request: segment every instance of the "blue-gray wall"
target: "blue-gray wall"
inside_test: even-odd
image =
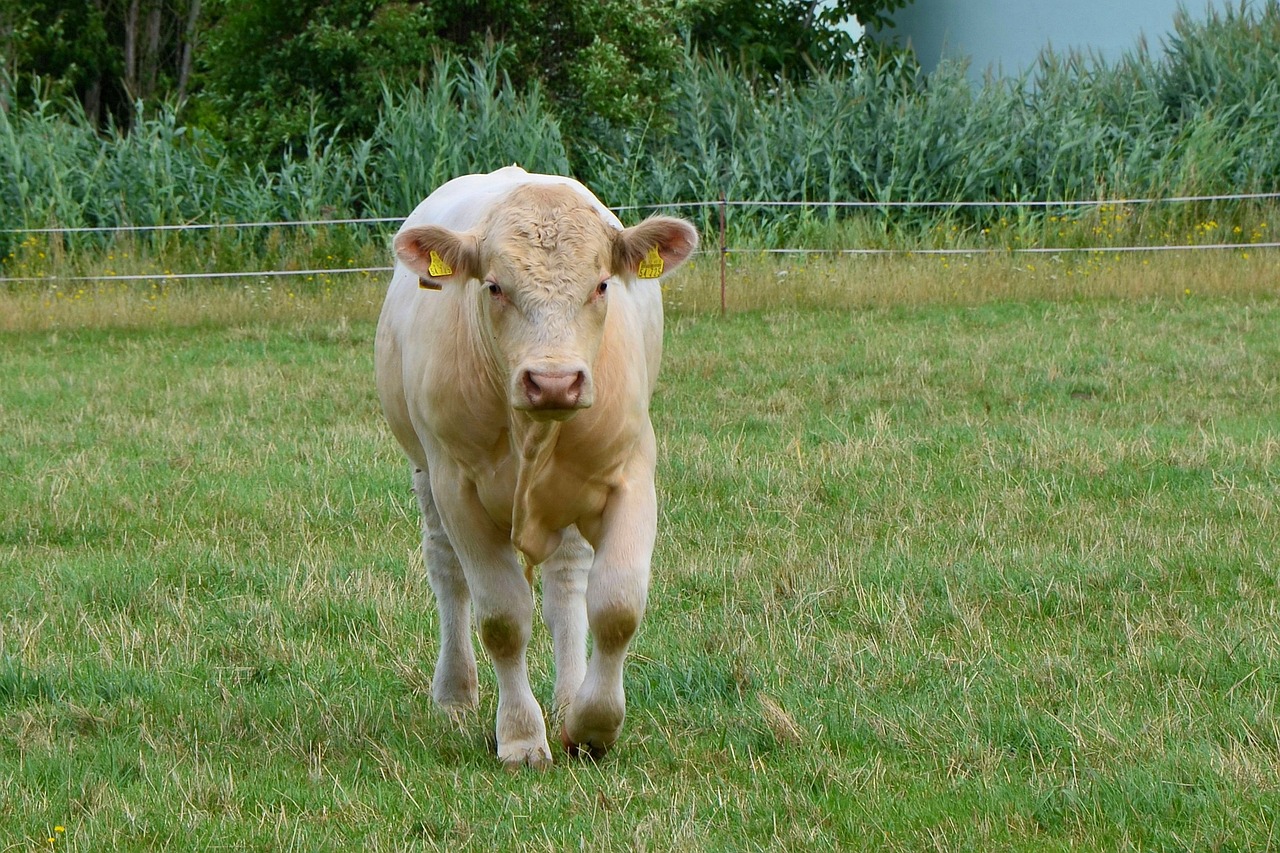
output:
[[[1091,0],[916,0],[908,7],[895,14],[895,32],[904,43],[908,38],[925,70],[934,70],[941,56],[971,58],[969,75],[980,80],[988,69],[1012,75],[1031,66],[1042,48],[1049,45],[1062,54],[1071,49],[1095,53],[1110,61],[1133,49],[1143,35],[1154,54],[1160,50],[1162,38],[1172,31],[1175,12],[1181,6],[1194,18],[1203,18],[1209,5],[1217,9],[1238,8],[1239,0]]]

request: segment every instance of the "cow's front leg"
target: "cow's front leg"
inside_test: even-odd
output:
[[[423,553],[430,584],[436,600],[440,629],[440,647],[432,683],[433,700],[452,715],[477,708],[478,702],[478,685],[476,660],[470,632],[470,594],[461,565],[445,531],[435,505],[427,472],[415,469],[413,481],[422,516]]]
[[[552,763],[542,711],[533,694],[528,681],[526,651],[532,629],[533,599],[530,584],[505,531],[500,531],[489,518],[469,485],[452,486],[435,480],[442,520],[461,562],[472,599],[479,636],[494,666],[498,687],[498,703],[496,727],[498,759],[510,770],[525,766],[543,770]],[[447,499],[440,489],[449,489]]]
[[[585,595],[593,553],[592,548],[577,530],[570,528],[564,532],[561,545],[542,567],[543,601],[543,617],[552,635],[556,671],[553,701],[553,717],[561,719],[583,683],[586,670],[586,642],[588,623]]]
[[[656,527],[656,500],[651,476],[615,490],[606,508],[586,593],[588,619],[594,646],[583,683],[569,707],[560,735],[569,753],[601,757],[617,740],[625,715],[623,669],[627,648],[640,623],[645,608]]]
[[[511,553],[506,560],[492,560],[477,568],[471,580],[480,638],[494,665],[498,686],[498,705],[496,721],[497,753],[501,762],[510,770],[525,766],[543,770],[552,762],[542,711],[529,686],[526,652],[531,633],[533,610],[532,594],[526,575]]]

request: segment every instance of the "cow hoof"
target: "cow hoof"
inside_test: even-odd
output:
[[[451,703],[437,703],[437,707],[447,718],[452,725],[460,731],[464,731],[470,721],[474,718],[477,706],[473,704]]]
[[[464,664],[456,667],[437,666],[433,677],[432,688],[432,699],[453,716],[454,710],[462,711],[475,710],[479,704],[478,679],[474,665],[468,667]]]
[[[464,686],[460,689],[442,689],[438,684],[433,691],[432,698],[437,707],[446,714],[454,724],[459,725],[467,718],[471,716],[479,707],[479,700],[478,691],[475,686]]]
[[[553,762],[548,748],[540,746],[530,748],[499,749],[499,757],[504,769],[510,772],[518,772],[527,767],[538,771],[546,771],[552,766]]]
[[[433,692],[433,700],[436,705],[452,717],[475,711],[479,705],[479,698],[477,692],[460,691],[455,693],[439,693]]]
[[[603,758],[610,749],[612,744],[594,743],[590,741],[576,742],[571,739],[565,726],[561,725],[560,734],[561,742],[567,753],[574,758],[587,759],[597,761]]]

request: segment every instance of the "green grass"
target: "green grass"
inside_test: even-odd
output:
[[[407,471],[377,412],[370,362],[377,286],[248,297],[239,288],[171,290],[154,311],[146,288],[50,301],[40,291],[0,293],[0,354],[0,849],[469,849],[1268,850],[1280,831],[1280,634],[1280,311],[1273,258],[1216,256],[1212,261],[1106,259],[1071,285],[1017,259],[810,262],[786,267],[734,257],[730,315],[716,317],[717,275],[707,260],[672,284],[663,382],[655,402],[663,509],[651,604],[628,670],[629,716],[620,747],[598,766],[563,759],[548,775],[502,773],[490,751],[493,677],[482,674],[482,713],[458,728],[429,704],[435,621],[421,564]],[[550,642],[540,628],[531,653],[535,691],[550,695]]]

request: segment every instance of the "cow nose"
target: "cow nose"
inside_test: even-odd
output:
[[[584,371],[564,372],[545,372],[529,370],[522,374],[522,387],[527,401],[532,409],[570,409],[577,408],[581,399],[585,380]]]

